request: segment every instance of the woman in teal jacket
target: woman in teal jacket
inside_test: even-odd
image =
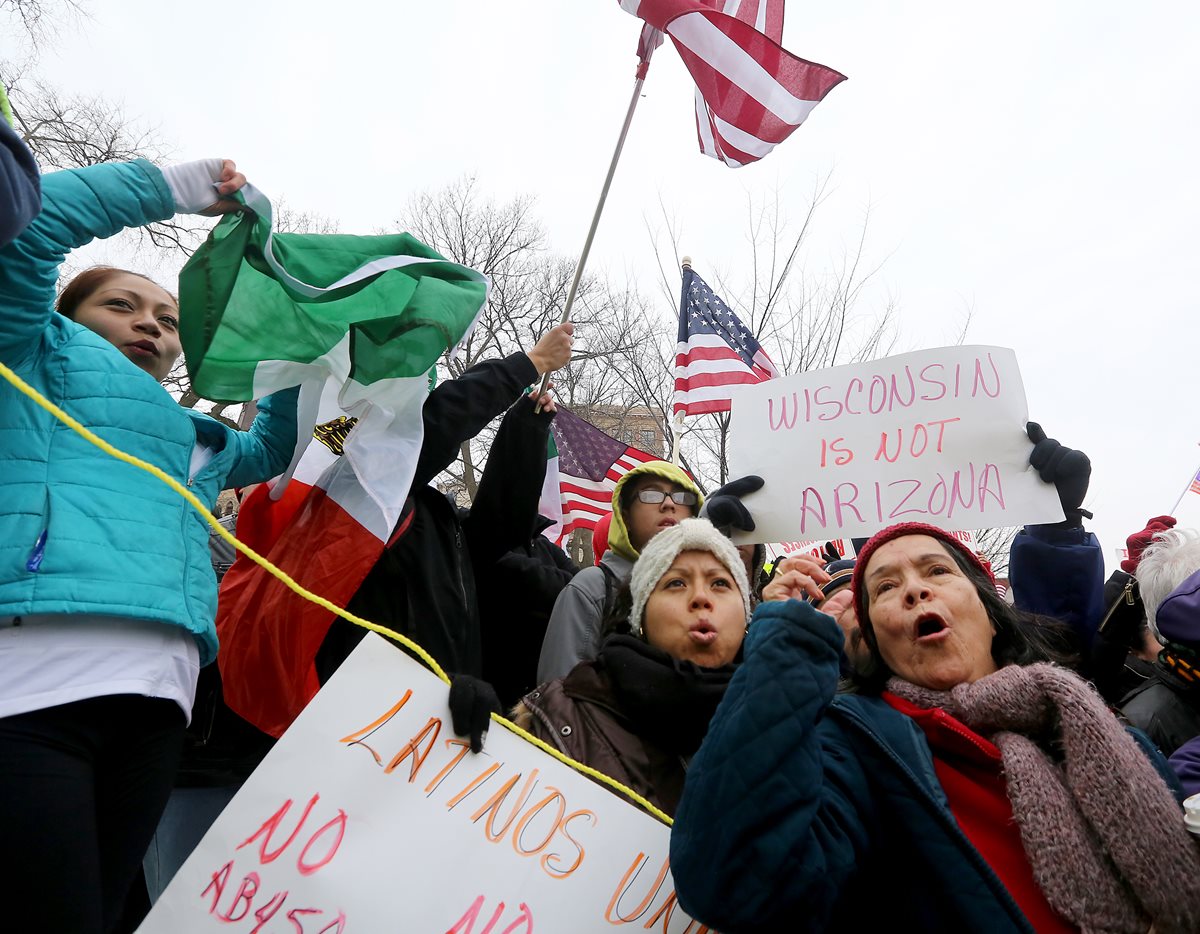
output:
[[[13,930],[100,932],[111,930],[169,793],[200,666],[214,661],[216,584],[209,559],[207,524],[183,499],[145,471],[111,458],[0,379],[0,801],[0,897]],[[177,301],[169,293],[141,275],[104,267],[81,273],[53,305],[59,268],[67,252],[91,241],[183,212],[217,214],[237,207],[225,197],[246,183],[231,161],[206,160],[161,170],[142,160],[48,174],[43,178],[43,212],[0,255],[0,362],[114,446],[158,466],[187,486],[210,508],[222,488],[265,480],[283,471],[295,446],[295,389],[265,399],[250,432],[238,432],[203,414],[182,408],[160,384],[180,354]]]

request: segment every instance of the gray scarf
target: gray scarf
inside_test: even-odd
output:
[[[1200,930],[1200,849],[1183,824],[1181,809],[1159,774],[1091,686],[1071,672],[1046,662],[1026,666],[1010,665],[975,682],[944,691],[923,688],[893,676],[886,689],[921,707],[942,709],[994,742],[1000,750],[1009,799],[1035,879],[1052,908],[1087,934],[1142,934],[1153,924],[1156,934],[1194,934]]]

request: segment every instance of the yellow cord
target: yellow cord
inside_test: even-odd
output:
[[[304,588],[286,573],[239,540],[221,525],[204,504],[191,491],[156,466],[118,449],[95,434],[32,387],[7,366],[0,362],[0,374],[22,394],[110,456],[150,473],[178,494],[202,516],[221,538],[277,579],[299,596],[356,625],[398,642],[414,653],[445,683],[449,684],[450,680],[438,663],[418,644],[403,635],[357,616]],[[669,826],[673,823],[671,818],[633,790],[612,778],[584,764],[572,759],[502,716],[492,713],[492,719],[575,770],[615,790]]]

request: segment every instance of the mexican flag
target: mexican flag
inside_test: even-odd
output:
[[[238,517],[238,535],[305,588],[344,607],[398,528],[423,438],[421,411],[436,361],[466,336],[484,308],[489,284],[481,273],[448,261],[408,234],[377,236],[274,234],[270,201],[250,185],[241,192],[249,211],[223,218],[180,275],[181,334],[193,388],[205,399],[244,401],[299,384],[299,444],[286,475],[248,497]],[[299,596],[241,555],[223,579],[216,626],[222,643],[220,661],[226,700],[236,712],[271,735],[280,735],[319,688],[312,662],[334,615]]]
[[[539,514],[553,521],[552,525],[543,530],[542,534],[556,544],[562,536],[563,526],[563,513],[560,483],[559,454],[553,433],[547,438],[547,461],[544,484],[539,499]]]

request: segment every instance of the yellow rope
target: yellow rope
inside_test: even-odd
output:
[[[299,596],[356,625],[398,642],[414,653],[445,683],[449,684],[450,680],[438,663],[417,643],[398,633],[360,617],[307,590],[286,573],[238,539],[222,526],[205,505],[189,490],[158,467],[118,449],[97,435],[45,397],[4,364],[0,362],[0,375],[25,396],[110,456],[150,473],[178,494],[202,516],[220,537]],[[584,764],[572,759],[502,716],[492,713],[492,719],[575,770],[617,791],[669,826],[673,823],[671,818],[633,790],[612,778]]]

